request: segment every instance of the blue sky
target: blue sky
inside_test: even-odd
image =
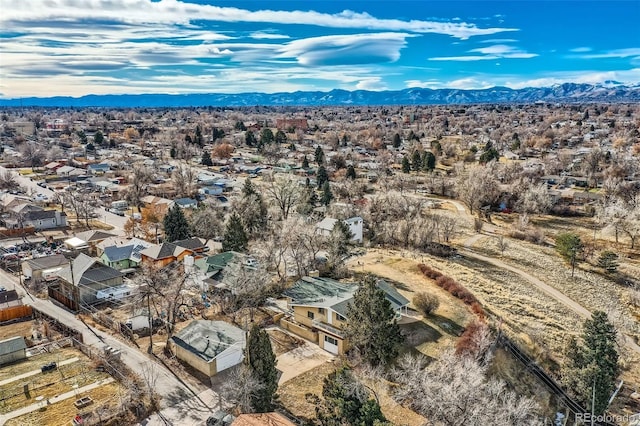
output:
[[[640,1],[438,1],[353,1],[315,0],[300,1],[126,0],[0,0],[0,97],[136,93],[193,93],[288,92],[302,90],[398,90],[410,87],[477,89],[500,85],[516,88],[574,82],[594,83],[611,81],[634,84],[640,83]]]

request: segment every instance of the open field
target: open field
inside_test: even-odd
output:
[[[6,325],[0,327],[0,340],[2,340],[17,336],[30,337],[32,333],[32,330],[34,322],[32,321],[24,321]]]

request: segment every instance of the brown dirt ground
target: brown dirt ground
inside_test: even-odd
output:
[[[290,411],[294,416],[306,419],[315,419],[315,404],[308,401],[305,397],[306,394],[314,394],[320,396],[322,393],[323,379],[336,369],[334,363],[323,363],[323,364],[298,376],[293,380],[286,382],[278,388],[278,393],[280,400],[284,407]]]
[[[17,375],[23,374],[30,371],[37,370],[43,365],[53,361],[58,362],[75,357],[87,359],[85,355],[76,349],[69,347],[63,348],[52,353],[45,353],[28,358],[25,360],[18,363],[7,365],[0,368],[0,380],[4,380]]]
[[[30,337],[34,321],[25,321],[8,325],[0,326],[0,340],[2,340],[17,336]]]
[[[267,332],[269,334],[273,350],[276,356],[278,356],[287,352],[288,352],[304,343],[304,341],[289,334],[276,329],[268,329]]]
[[[113,413],[119,405],[119,391],[124,395],[126,391],[118,382],[113,382],[79,395],[80,396],[89,396],[94,400],[93,404],[79,411],[74,405],[75,398],[71,398],[48,406],[42,411],[36,411],[10,420],[5,423],[8,426],[30,426],[53,425],[63,425],[70,424],[73,417],[77,414],[82,414],[94,410],[102,405],[108,406],[107,413]]]

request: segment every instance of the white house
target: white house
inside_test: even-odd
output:
[[[352,234],[351,242],[358,243],[363,243],[363,218],[357,216],[344,220]],[[316,225],[316,232],[325,235],[330,235],[338,219],[326,217]]]
[[[245,332],[241,329],[223,321],[195,320],[172,337],[175,348],[176,357],[209,377],[213,376],[222,371],[242,362],[245,343]]]

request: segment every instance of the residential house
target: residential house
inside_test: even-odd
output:
[[[4,311],[5,309],[10,308],[16,306],[22,306],[23,304],[21,296],[14,290],[4,290],[0,292],[0,312]]]
[[[193,368],[207,376],[211,377],[224,370],[238,364],[242,361],[245,344],[245,331],[224,321],[194,320],[186,327],[174,335],[171,339],[175,346],[176,357]]]
[[[16,336],[0,341],[0,365],[3,365],[26,359],[26,352],[27,346],[24,337],[20,336]]]
[[[36,282],[44,280],[45,281],[49,281],[57,279],[57,272],[63,269],[63,267],[68,265],[69,262],[67,258],[61,254],[55,254],[55,255],[36,258],[23,261],[21,265],[23,275],[26,279],[30,279]]]
[[[67,266],[57,273],[59,279],[56,284],[49,285],[49,296],[57,300],[73,310],[78,310],[80,305],[95,303],[98,300],[97,293],[102,290],[106,290],[123,285],[123,274],[117,270],[101,263],[96,259],[81,253]]]
[[[110,171],[110,165],[106,163],[100,163],[98,164],[92,164],[88,165],[87,170],[90,174],[95,175],[101,175],[105,173]]]
[[[200,258],[195,260],[194,265],[196,269],[194,275],[199,283],[207,290],[214,288],[224,291],[233,291],[227,288],[225,277],[233,273],[228,266],[237,261],[243,268],[254,268],[258,263],[251,257],[245,254],[232,251],[228,251],[210,256]]]
[[[85,175],[85,170],[71,166],[66,165],[61,167],[56,170],[56,174],[60,177],[76,177]]]
[[[33,227],[38,231],[59,228],[67,227],[67,213],[56,210],[31,210],[22,215],[22,227]]]
[[[179,198],[174,200],[175,204],[177,204],[180,208],[184,209],[189,208],[193,209],[197,208],[199,202],[195,199],[189,198]]]
[[[187,256],[192,256],[195,254],[193,250],[179,246],[174,243],[164,243],[160,244],[155,244],[145,249],[140,251],[142,260],[142,264],[148,265],[152,265],[158,268],[162,268],[175,261],[182,261]]]
[[[99,255],[98,253],[97,246],[104,241],[115,236],[115,235],[104,231],[98,230],[88,230],[76,234],[76,237],[86,242],[89,247],[89,253],[94,256]]]
[[[344,220],[348,227],[352,235],[351,242],[358,243],[363,243],[363,219],[358,216]],[[326,217],[316,225],[316,232],[323,235],[330,235],[334,227],[338,220],[333,218]]]
[[[131,244],[124,246],[113,246],[105,247],[100,257],[100,262],[124,273],[130,272],[132,268],[136,268],[141,264],[142,260],[140,252],[148,246]]]
[[[289,308],[293,313],[290,317],[281,319],[280,326],[318,345],[325,350],[334,354],[343,354],[350,348],[343,330],[348,320],[347,309],[358,286],[350,283],[344,283],[327,278],[313,277],[303,277],[282,294],[287,298]],[[390,302],[393,309],[400,316],[410,302],[394,288],[383,280],[378,280],[377,285],[385,294],[386,299]]]

